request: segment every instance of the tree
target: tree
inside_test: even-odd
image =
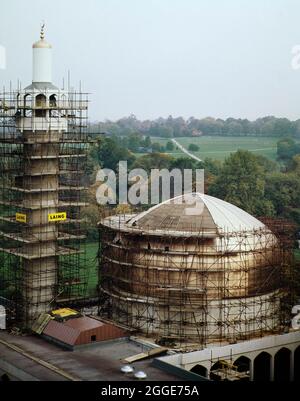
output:
[[[188,150],[191,151],[195,152],[199,151],[199,146],[197,144],[191,143],[190,145],[189,143]]]
[[[296,154],[300,153],[300,144],[298,144],[291,138],[283,138],[277,142],[277,155],[279,159],[284,161],[287,162],[291,161],[291,160]]]
[[[128,140],[128,149],[132,151],[133,152],[137,152],[139,147],[141,146],[142,137],[140,134],[134,133],[135,134],[130,134]]]
[[[166,145],[166,151],[173,151],[174,149],[174,143],[172,141],[168,141]]]
[[[132,167],[133,168],[141,168],[145,170],[149,173],[151,169],[158,168],[158,169],[169,168],[171,163],[174,159],[170,156],[165,154],[157,153],[151,153],[144,156],[139,157],[134,163]]]
[[[143,144],[145,148],[150,148],[151,146],[151,140],[150,136],[146,136],[144,140],[144,143]]]
[[[133,154],[119,144],[116,139],[112,138],[103,138],[96,146],[93,150],[92,154],[95,159],[102,167],[109,168],[116,171],[118,166],[119,161],[127,160],[129,168],[133,162],[134,162],[135,158]]]
[[[295,153],[295,141],[291,138],[283,138],[277,142],[277,155],[279,159],[290,159]]]
[[[300,178],[300,154],[298,154],[293,157],[288,166],[287,172],[291,172],[299,176]]]
[[[295,220],[300,225],[300,210],[299,206],[300,192],[300,184],[299,175],[296,173],[280,173],[274,173],[269,175],[266,180],[266,189],[265,187],[266,198],[271,201],[274,206],[276,213],[276,215]]]
[[[155,152],[162,152],[162,146],[159,144],[161,143],[155,142],[152,144],[152,151]]]
[[[290,121],[286,118],[278,118],[280,119],[276,119],[273,131],[273,135],[278,136],[290,136],[294,134],[295,129]]]
[[[225,161],[220,174],[209,189],[210,194],[230,202],[252,214],[261,215],[271,215],[275,212],[271,201],[265,199],[265,173],[263,168],[259,163],[255,155],[247,151],[240,150],[235,153],[231,154]]]
[[[197,162],[193,159],[189,157],[178,157],[180,158],[173,159],[170,164],[170,169],[179,169],[182,171],[185,169],[190,169],[194,170],[196,167]]]

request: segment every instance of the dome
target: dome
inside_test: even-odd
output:
[[[199,344],[203,347],[217,341],[237,341],[277,330],[280,326],[279,318],[281,299],[285,293],[280,279],[283,254],[277,237],[261,222],[243,210],[229,203],[203,193],[189,193],[163,202],[142,213],[134,215],[113,215],[102,219],[99,225],[101,244],[99,259],[101,267],[101,281],[99,289],[103,300],[102,311],[106,317],[148,336],[164,341],[170,339],[179,345],[184,344]]]
[[[229,203],[217,198],[201,193],[191,193],[176,197],[161,203],[130,219],[126,224],[144,231],[148,230],[182,232],[213,232],[217,233],[222,232],[252,231],[257,230],[266,229],[264,224],[243,210]]]
[[[49,49],[53,47],[48,43],[48,42],[43,39],[40,39],[40,40],[34,43],[32,47],[35,48],[49,48]]]

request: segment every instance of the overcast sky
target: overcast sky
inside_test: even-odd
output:
[[[0,44],[6,48],[7,61],[6,70],[0,69],[0,86],[16,82],[19,77],[24,86],[31,82],[31,44],[39,38],[40,23],[44,19],[46,23],[46,38],[53,46],[53,82],[60,86],[69,68],[72,82],[77,85],[82,79],[84,89],[91,93],[90,116],[92,120],[115,119],[134,113],[140,119],[174,116],[202,118],[208,116],[219,118],[233,117],[254,119],[266,115],[296,119],[300,118],[300,69],[295,70],[291,67],[292,47],[300,44],[300,0],[81,0],[0,0]]]

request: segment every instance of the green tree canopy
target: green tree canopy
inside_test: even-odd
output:
[[[166,144],[166,151],[173,151],[174,149],[174,143],[172,141],[168,141]]]
[[[197,144],[191,143],[190,145],[189,143],[188,150],[194,152],[200,151],[199,150],[199,146]]]
[[[109,168],[115,171],[117,171],[119,161],[127,161],[130,168],[135,159],[134,155],[125,148],[121,146],[115,138],[107,137],[101,140],[94,148],[91,154],[95,159],[102,167]]]
[[[271,215],[275,212],[272,204],[269,200],[265,199],[265,172],[257,157],[250,152],[242,150],[240,150],[235,153],[231,154],[225,161],[220,174],[209,189],[210,194],[230,202],[252,214],[257,215]]]

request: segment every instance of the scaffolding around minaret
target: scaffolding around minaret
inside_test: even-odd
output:
[[[56,305],[75,304],[85,298],[87,293],[87,273],[85,259],[85,225],[81,215],[82,207],[86,206],[85,195],[85,166],[88,143],[87,124],[88,95],[80,90],[60,90],[50,82],[34,82],[24,89],[19,89],[0,92],[0,151],[1,157],[0,176],[0,295],[6,302],[10,310],[9,317],[14,322],[21,322],[25,327],[29,327],[39,314],[53,309]],[[48,49],[42,39],[34,45],[34,51]]]

